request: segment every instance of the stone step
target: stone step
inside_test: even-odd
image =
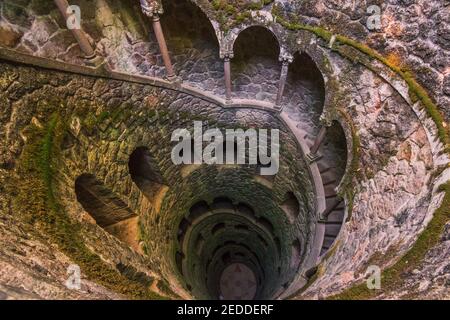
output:
[[[314,144],[314,140],[310,139],[312,138],[306,137],[304,138],[306,139],[304,139],[308,146],[309,147],[311,148]]]
[[[317,162],[318,167],[321,174],[322,175],[328,172],[333,169],[330,167],[328,167],[323,164],[319,161],[320,162]]]
[[[345,211],[346,210],[335,210],[337,211],[333,211],[329,214],[328,219],[330,221],[342,221],[344,219]]]
[[[337,225],[342,226],[343,222],[342,220],[328,220],[324,223],[327,225]]]
[[[332,178],[328,180],[324,179],[321,181],[323,181],[323,185],[326,186],[333,185],[331,186],[336,187],[337,185],[337,180],[333,178]]]
[[[333,243],[335,239],[335,237],[325,237],[324,240],[322,247],[323,249],[324,247],[328,249],[329,248],[330,248]]]
[[[333,196],[327,197],[325,198],[326,204],[326,208],[328,208],[334,204],[335,204],[335,203],[338,198],[338,197],[335,193]]]
[[[332,199],[337,197],[337,196],[336,192],[334,192],[330,194],[326,194],[325,197],[327,199]]]
[[[336,180],[337,176],[336,172],[332,168],[328,168],[330,169],[323,173],[321,171],[322,180],[325,181]]]
[[[324,186],[325,197],[326,196],[332,195],[336,194],[335,187],[337,186],[333,185],[326,185],[328,186]]]
[[[334,236],[335,237],[338,235],[341,228],[341,225],[333,224],[326,224],[325,230],[325,234],[328,235]]]

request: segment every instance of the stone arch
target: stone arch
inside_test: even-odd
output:
[[[140,253],[141,251],[139,244],[138,217],[117,195],[110,190],[92,174],[81,174],[75,181],[75,190],[76,198],[83,208],[95,221],[98,226],[125,243]]]
[[[195,204],[190,208],[189,213],[188,219],[192,222],[196,220],[202,216],[210,211],[210,208],[207,202],[205,201],[200,201]]]
[[[234,207],[232,199],[231,199],[227,197],[215,197],[213,201],[211,207],[216,210],[223,210],[230,211],[234,211]]]
[[[185,258],[185,256],[183,252],[177,251],[175,254],[175,263],[177,267],[179,273],[182,275],[184,274],[183,271],[183,261]]]
[[[343,189],[342,182],[346,180],[352,173],[351,170],[351,166],[353,159],[355,155],[352,151],[354,149],[353,132],[354,128],[352,126],[345,117],[344,114],[337,112],[339,113],[334,113],[333,118],[329,119],[330,127],[335,130],[338,131],[341,138],[341,148],[344,153],[341,153],[341,156],[345,156],[345,164],[342,165],[342,171],[337,188],[337,193],[342,193]],[[344,161],[340,161],[343,163]]]
[[[346,133],[340,122],[335,120],[327,129],[327,132],[324,144],[324,148],[328,149],[332,147],[335,148],[334,154],[339,154],[341,157],[333,157],[336,161],[336,183],[339,185],[346,171],[348,164],[348,157],[349,159],[348,150],[350,150],[348,146]],[[328,182],[323,179],[324,185]]]
[[[212,27],[213,28],[217,38],[217,41],[220,42],[219,40],[221,37],[222,31],[220,30],[220,26],[218,22],[212,16],[210,11],[206,10],[201,4],[202,3],[197,3],[196,1],[190,0],[185,0],[185,1],[187,5],[196,7],[200,12],[201,10],[202,16],[203,16],[208,19]],[[167,4],[174,1],[167,0],[163,0],[161,1],[163,6],[164,12],[167,12]],[[182,1],[177,1],[180,2]]]
[[[211,234],[214,235],[221,230],[222,230],[226,227],[225,223],[217,223],[211,230]]]
[[[263,228],[263,229],[267,230],[268,233],[273,236],[275,233],[275,229],[271,221],[264,217],[260,217],[256,219],[256,224],[262,226]]]
[[[137,147],[131,154],[129,158],[128,165],[129,173],[132,180],[145,196],[148,200],[153,201],[155,197],[164,185],[165,186],[163,177],[158,167],[156,160],[150,153],[149,149],[146,147]]]
[[[241,43],[243,40],[250,40],[247,38],[251,37],[251,43],[246,43],[252,50],[263,49],[265,50],[258,50],[260,55],[270,55],[278,58],[281,51],[280,43],[276,35],[268,28],[264,26],[257,25],[253,25],[239,31],[235,38],[232,42],[232,46],[234,58],[238,58],[238,54],[249,56],[253,51],[248,52],[248,51],[241,52],[237,51],[246,47]],[[269,41],[268,43],[258,43],[262,38]]]
[[[135,216],[135,215],[127,205],[125,202],[120,199],[102,183],[96,179],[94,175],[88,174],[82,174],[75,180],[75,191],[78,202],[80,203],[85,210],[96,222],[100,227],[105,228],[119,222]]]
[[[252,207],[245,203],[241,202],[237,204],[236,210],[242,215],[248,217],[254,217],[255,215],[255,213]]]
[[[233,49],[233,53],[235,48],[237,39],[241,36],[243,32],[248,32],[248,30],[258,30],[260,31],[265,30],[262,32],[269,32],[276,41],[281,52],[281,36],[271,28],[263,24],[254,24],[252,25],[246,26],[240,29],[234,30],[230,34],[227,39],[228,45],[230,49]]]
[[[201,253],[204,245],[205,243],[205,239],[200,233],[195,241],[195,248],[197,255],[201,256],[200,255]]]
[[[337,80],[335,75],[336,71],[332,63],[330,63],[332,60],[329,49],[319,45],[320,39],[306,31],[301,31],[298,35],[298,39],[303,39],[295,44],[295,46],[289,46],[288,50],[294,53],[297,52],[307,54],[314,62],[317,68],[320,72],[324,80],[325,94],[321,119],[324,120],[328,120],[333,117],[332,113],[331,111],[338,101],[336,101],[338,95],[336,82]],[[313,36],[314,41],[310,40]]]
[[[177,239],[181,247],[185,237],[188,230],[191,226],[191,222],[187,220],[187,219],[183,217],[179,224],[178,230],[177,233]]]
[[[162,0],[164,12],[161,16],[161,22],[165,31],[165,35],[169,38],[175,35],[184,35],[189,34],[193,35],[194,32],[199,32],[198,35],[202,35],[208,37],[214,36],[215,42],[219,43],[217,35],[219,31],[218,25],[209,18],[207,12],[193,1],[185,0],[171,1],[173,0]],[[189,21],[189,26],[185,23]],[[175,21],[179,23],[170,23]]]
[[[174,1],[172,0],[163,0],[164,14],[160,16],[162,26],[176,74],[184,81],[188,82],[203,90],[209,91],[218,94],[222,94],[223,87],[221,84],[223,80],[223,64],[220,58],[220,46],[219,42],[220,31],[217,24],[210,19],[204,10],[193,1],[185,0]]]
[[[288,112],[291,118],[302,121],[305,130],[311,137],[317,134],[320,126],[320,119],[324,109],[326,91],[325,80],[322,73],[314,59],[308,53],[297,51],[293,56],[293,60],[289,67],[282,103],[286,112]]]
[[[231,62],[231,72],[233,88],[232,93],[235,98],[242,98],[275,102],[280,74],[279,56],[281,50],[279,41],[277,37],[269,28],[258,25],[254,25],[241,30],[232,43],[234,56]]]
[[[291,264],[290,266],[291,268],[296,270],[300,264],[301,260],[302,249],[300,240],[299,239],[295,239],[292,243],[291,251],[292,249],[291,258]]]
[[[295,222],[300,212],[300,206],[299,202],[297,198],[293,192],[290,191],[285,194],[284,199],[281,205],[282,210],[286,213],[288,219],[291,223]]]

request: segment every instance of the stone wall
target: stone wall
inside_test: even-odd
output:
[[[384,269],[395,263],[411,248],[433,217],[445,197],[437,188],[448,180],[448,157],[444,151],[446,124],[432,121],[421,102],[410,95],[404,78],[392,74],[393,66],[408,70],[426,90],[445,119],[449,119],[449,97],[448,4],[443,1],[390,1],[381,3],[383,28],[375,33],[366,28],[366,8],[372,1],[355,3],[339,1],[279,1],[249,10],[246,3],[242,11],[213,7],[209,1],[197,1],[199,9],[191,3],[167,4],[167,14],[162,19],[175,69],[185,83],[199,89],[202,95],[224,96],[223,68],[219,53],[233,48],[243,30],[254,25],[265,27],[276,36],[282,60],[298,52],[307,52],[301,60],[308,68],[292,63],[284,98],[284,111],[307,140],[313,141],[321,124],[336,120],[345,132],[347,155],[342,154],[342,141],[332,142],[323,153],[326,162],[341,162],[339,179],[347,158],[345,174],[336,190],[345,199],[347,223],[343,226],[333,248],[321,258],[318,270],[305,292],[297,292],[295,298],[322,298],[335,295],[363,280],[368,266],[375,263]],[[151,292],[169,296],[190,297],[174,265],[178,222],[194,202],[220,192],[237,201],[255,201],[258,212],[271,207],[267,215],[276,227],[285,251],[283,266],[289,266],[288,247],[296,236],[306,243],[304,254],[308,255],[318,216],[307,160],[297,149],[297,141],[282,121],[271,113],[254,109],[233,109],[175,90],[162,89],[147,85],[33,69],[3,63],[0,101],[5,105],[0,116],[1,132],[0,164],[2,180],[2,215],[7,229],[20,210],[6,194],[11,191],[11,182],[23,179],[18,168],[33,130],[46,128],[55,112],[67,123],[67,137],[63,140],[56,187],[61,203],[73,221],[82,221],[81,233],[87,246],[117,271],[135,280],[138,273],[154,280]],[[223,172],[194,168],[176,168],[171,163],[168,150],[170,134],[174,128],[189,126],[193,120],[202,120],[213,126],[281,127],[284,143],[280,175],[272,182],[256,180],[246,171],[223,176]],[[88,1],[79,1],[84,13],[83,27],[113,70],[163,78],[164,69],[148,20],[141,13],[137,3],[96,0],[96,11],[88,9]],[[85,64],[77,45],[51,2],[43,6],[34,1],[5,1],[0,2],[2,18],[0,25],[1,45],[22,52],[81,65]],[[94,224],[75,199],[74,180],[83,173],[91,173],[141,217],[142,249],[147,254],[142,256]],[[448,297],[448,238],[445,232],[439,241],[397,287],[375,294],[381,297]],[[239,57],[233,61],[234,97],[273,102],[278,78],[277,57],[258,59],[253,56],[239,69]],[[150,198],[134,184],[128,172],[128,156],[139,146],[147,146],[167,185]],[[61,285],[67,258],[61,252],[61,260],[50,275],[35,266],[30,281],[45,274],[46,283],[58,278],[57,290],[47,284],[32,294],[28,285],[27,293],[49,298],[69,294]],[[290,225],[278,206],[290,189],[302,203],[300,217],[295,225]],[[18,244],[9,247],[4,266],[21,265],[20,252],[29,252]],[[275,15],[292,23],[319,26],[314,32],[289,30],[273,20]],[[335,45],[323,33],[327,30],[358,41],[356,46]],[[359,44],[368,45],[386,57],[385,66],[355,49]],[[119,297],[86,281],[94,289],[93,297]],[[274,289],[295,275],[289,273],[273,282]],[[17,277],[4,273],[7,285],[18,286]],[[14,242],[20,230],[6,233],[5,242]],[[233,189],[222,188],[236,182],[238,176],[247,177]],[[49,258],[43,253],[38,253],[42,263]],[[266,190],[254,199],[250,199],[261,190]],[[39,239],[38,246],[49,246]],[[14,296],[16,289],[7,289]]]
[[[310,249],[314,218],[309,213],[313,207],[311,186],[294,138],[277,118],[266,112],[248,109],[226,109],[176,91],[158,89],[154,87],[117,81],[80,76],[4,64],[2,68],[4,92],[2,97],[7,106],[2,118],[2,126],[7,129],[2,137],[6,142],[1,148],[3,175],[3,181],[10,179],[26,179],[16,171],[23,157],[23,149],[32,138],[29,133],[33,127],[46,128],[53,114],[57,114],[68,128],[63,140],[55,180],[56,197],[70,218],[81,223],[81,233],[86,245],[111,266],[126,265],[146,274],[153,279],[170,282],[173,292],[185,296],[177,282],[172,257],[168,252],[173,252],[179,220],[196,199],[211,198],[218,193],[232,197],[234,201],[249,203],[274,225],[283,249],[281,266],[285,271],[283,280],[273,280],[287,282],[292,275],[290,269],[290,244],[296,236],[304,243],[305,257]],[[173,165],[170,159],[171,145],[170,138],[172,130],[179,128],[192,128],[194,120],[204,121],[208,126],[231,127],[278,127],[281,131],[281,148],[280,171],[269,188],[254,179],[257,173],[242,175],[232,168],[224,170],[223,182],[219,177],[217,170],[198,169],[187,176],[182,173],[182,168]],[[82,208],[75,193],[75,181],[81,174],[91,174],[127,205],[130,211],[140,216],[141,236],[144,256],[140,255],[93,223],[92,219]],[[128,161],[136,147],[147,146],[169,190],[150,199],[134,184],[129,174]],[[276,203],[282,202],[287,190],[298,192],[302,210],[296,223],[292,225]],[[14,196],[4,199],[20,211],[24,203],[18,203]],[[32,82],[26,82],[30,73],[35,75]],[[25,91],[16,91],[19,86]]]

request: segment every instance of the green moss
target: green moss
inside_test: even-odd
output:
[[[95,124],[99,124],[106,120],[109,116],[110,118],[110,113],[107,111],[103,111],[103,113],[102,111],[98,117],[97,117],[95,122],[97,123]]]
[[[141,24],[137,22],[140,20],[136,14],[138,12],[132,7],[132,3],[124,1],[125,2],[120,2],[120,8],[119,12],[123,22],[128,28],[134,36],[135,35],[136,35],[140,37],[145,37],[145,32]]]
[[[263,7],[263,2],[258,2],[260,3],[254,2],[248,4],[247,9],[252,10],[261,10]]]
[[[94,129],[97,124],[97,119],[94,113],[90,112],[85,118],[84,116],[83,123],[84,127],[90,132]]]
[[[238,13],[235,19],[237,23],[242,23],[247,20],[251,18],[251,14],[248,12],[241,12],[243,13]]]
[[[49,1],[35,0],[31,0],[29,7],[34,13],[37,16],[41,15],[45,15],[55,9],[55,7],[53,3]]]
[[[300,289],[293,294],[286,298],[289,299],[287,300],[293,299],[296,297],[297,297],[308,289],[323,273],[323,265],[322,263],[318,265],[316,270],[312,276],[308,279],[306,284]]]
[[[421,233],[411,249],[398,261],[392,266],[386,269],[382,273],[382,289],[377,291],[368,289],[365,283],[354,286],[337,295],[330,297],[330,299],[341,299],[345,300],[352,299],[368,299],[376,297],[379,294],[388,292],[400,288],[404,281],[403,275],[404,275],[418,267],[425,257],[429,250],[439,244],[441,236],[444,231],[444,227],[450,220],[450,180],[439,189],[445,193],[443,201],[439,209],[436,210],[432,219],[427,226],[425,230]]]
[[[90,279],[116,292],[133,298],[148,299],[160,299],[161,297],[142,284],[121,274],[114,268],[102,261],[100,257],[91,251],[84,243],[81,233],[81,225],[71,220],[64,211],[58,202],[54,192],[54,181],[60,153],[60,146],[66,132],[65,124],[58,114],[53,114],[44,129],[33,127],[29,130],[30,136],[21,156],[18,169],[20,179],[16,183],[18,194],[15,198],[14,205],[17,212],[21,212],[23,218],[30,227],[30,232],[36,232],[46,237],[52,243],[56,245],[76,263],[80,266],[84,274]]]
[[[272,4],[275,0],[263,0],[252,2],[244,2],[237,0],[228,1],[226,0],[213,0],[208,2],[209,3],[213,12],[215,19],[219,24],[222,31],[226,32],[240,24],[245,22],[249,22],[252,18],[251,12],[257,10],[261,10],[266,6]]]

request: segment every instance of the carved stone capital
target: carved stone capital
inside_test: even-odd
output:
[[[292,63],[294,58],[293,55],[288,52],[282,50],[279,56],[279,61],[283,63],[284,64],[288,64]]]
[[[141,8],[144,14],[150,18],[153,18],[158,16],[164,13],[162,5],[160,1],[161,0],[140,0]]]
[[[322,125],[326,127],[331,127],[332,125],[332,120],[330,114],[323,112],[325,113],[322,113],[319,120]]]
[[[222,51],[221,49],[220,54],[220,58],[226,60],[226,59],[230,59],[234,58],[234,52],[230,50],[226,50]]]

